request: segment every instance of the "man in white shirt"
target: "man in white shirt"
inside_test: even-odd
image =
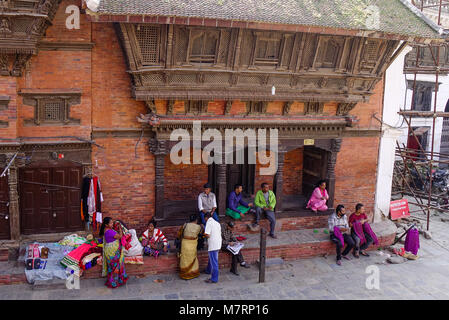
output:
[[[211,278],[204,281],[210,283],[217,283],[219,275],[218,262],[218,253],[222,246],[221,225],[214,219],[210,217],[212,217],[210,211],[204,215],[206,221],[206,225],[204,234],[208,241],[208,252],[209,256],[208,263],[206,270],[206,274],[211,274]]]

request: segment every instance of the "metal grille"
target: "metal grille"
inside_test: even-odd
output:
[[[136,30],[136,36],[139,43],[140,48],[142,57],[142,65],[153,65],[159,63],[159,33],[160,29],[156,26],[138,26]]]
[[[239,76],[238,84],[257,84],[257,85],[261,84],[261,79],[259,77],[255,76],[241,76],[240,78]]]
[[[62,121],[62,103],[57,101],[53,102],[49,102],[45,103],[44,110],[43,120],[46,121]]]

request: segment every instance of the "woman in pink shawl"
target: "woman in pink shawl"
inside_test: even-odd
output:
[[[322,211],[326,211],[328,208],[326,204],[326,203],[329,198],[329,196],[326,189],[326,184],[325,180],[320,180],[318,184],[318,187],[315,188],[309,201],[308,200],[307,208],[310,209],[316,213],[318,211],[316,210]]]

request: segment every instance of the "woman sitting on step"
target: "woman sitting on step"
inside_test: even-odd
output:
[[[326,184],[325,180],[320,180],[317,187],[315,188],[309,201],[306,208],[310,209],[316,213],[318,212],[316,211],[326,211],[328,208],[326,204],[326,203],[329,198],[329,196],[326,189]]]
[[[148,228],[142,235],[142,239],[141,241],[144,248],[144,254],[153,256],[157,257],[161,254],[167,253],[169,245],[168,241],[160,229],[156,228],[156,222],[153,218],[148,224]]]

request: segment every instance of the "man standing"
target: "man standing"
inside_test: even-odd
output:
[[[234,187],[234,191],[232,191],[229,195],[227,200],[228,204],[226,212],[226,216],[227,215],[235,219],[239,219],[243,218],[253,205],[252,203],[246,203],[242,198],[242,192],[243,188],[241,184],[236,184]]]
[[[336,245],[337,261],[336,260],[337,265],[341,265],[341,259],[342,257],[348,260],[351,260],[347,255],[351,250],[354,246],[354,241],[349,232],[350,231],[347,217],[345,214],[345,209],[343,205],[338,205],[335,212],[329,216],[328,221],[329,226],[330,238]],[[340,240],[344,240],[344,243],[348,245],[342,253],[341,251],[344,245]]]
[[[208,264],[206,269],[206,273],[211,275],[210,279],[205,280],[206,283],[217,283],[219,275],[218,262],[218,253],[222,246],[222,242],[221,229],[220,223],[211,218],[211,213],[205,213],[204,217],[206,221],[206,225],[204,235],[208,240]]]
[[[256,215],[256,221],[254,225],[257,226],[259,223],[260,215],[264,212],[268,219],[270,223],[270,231],[269,236],[275,239],[278,237],[274,234],[276,221],[274,213],[274,209],[276,204],[276,198],[274,193],[269,188],[268,183],[262,183],[261,187],[262,189],[257,192],[255,197]]]
[[[205,226],[206,222],[204,216],[206,213],[210,213],[213,218],[218,222],[219,222],[219,218],[216,209],[217,209],[217,205],[216,198],[215,194],[211,192],[211,187],[209,183],[204,184],[204,192],[200,193],[198,197],[198,206],[201,224]]]
[[[222,239],[222,250],[232,255],[232,259],[231,268],[230,272],[238,276],[239,274],[237,271],[237,265],[239,262],[241,266],[245,268],[250,268],[245,261],[240,250],[238,254],[234,254],[226,248],[229,245],[233,245],[237,241],[233,233],[234,224],[235,223],[231,221],[226,224],[222,223],[221,225]]]

